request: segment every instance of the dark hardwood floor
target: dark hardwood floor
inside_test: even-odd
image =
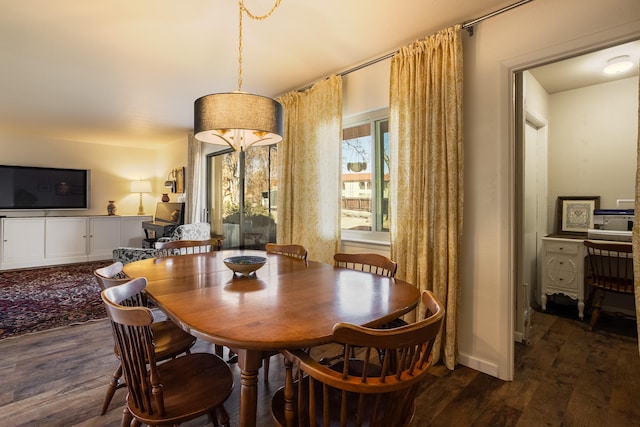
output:
[[[588,332],[587,323],[571,318],[534,312],[529,345],[516,344],[516,372],[514,382],[505,382],[462,366],[450,371],[440,365],[432,367],[431,376],[417,402],[417,414],[412,426],[640,426],[640,359],[634,325],[605,319],[598,331]],[[8,426],[119,426],[126,390],[117,390],[108,413],[103,416],[98,415],[107,383],[116,365],[112,349],[112,338],[108,322],[104,320],[0,341],[0,425]],[[269,410],[270,396],[282,382],[283,370],[278,356],[272,358],[269,383],[259,382],[259,426],[272,426]],[[232,425],[237,426],[238,385],[225,406],[232,416]],[[212,345],[198,341],[196,351],[212,351]],[[185,424],[189,426],[207,425],[204,418]],[[237,365],[231,365],[238,383]]]

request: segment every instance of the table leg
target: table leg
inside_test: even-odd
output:
[[[255,427],[257,423],[257,415],[258,371],[262,362],[262,351],[250,350],[238,350],[238,364],[241,370],[240,410],[239,419],[239,427]]]

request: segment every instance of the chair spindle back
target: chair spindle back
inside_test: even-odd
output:
[[[153,316],[150,310],[144,306],[144,290],[146,286],[146,278],[138,278],[128,282],[124,285],[108,288],[102,291],[101,295],[111,321],[113,333],[130,397],[140,411],[152,414],[164,415],[165,410],[162,389],[156,363],[151,325],[153,321]]]
[[[333,341],[344,345],[344,359],[332,366],[324,366],[302,350],[284,351],[286,374],[284,388],[276,393],[272,402],[272,416],[277,425],[290,426],[339,426],[356,425],[379,426],[406,426],[412,420],[415,409],[415,398],[432,362],[431,353],[435,339],[439,332],[445,310],[430,292],[424,291],[421,302],[427,307],[425,319],[412,324],[393,329],[380,330],[344,323],[335,324],[333,332]],[[386,353],[381,364],[378,355],[380,349]],[[297,366],[297,374],[294,382],[293,365]]]
[[[282,254],[291,257],[298,258],[303,260],[307,260],[308,253],[307,249],[300,245],[296,244],[282,244],[266,243],[265,248],[266,252],[269,253]]]
[[[368,272],[379,275],[390,277],[394,277],[397,269],[397,263],[382,255],[371,253],[347,254],[349,253],[336,253],[334,256],[335,267],[339,267]]]

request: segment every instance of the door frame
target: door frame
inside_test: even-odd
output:
[[[509,168],[511,180],[509,199],[511,224],[509,225],[510,243],[508,262],[509,282],[506,332],[504,344],[506,350],[498,362],[498,366],[504,366],[505,375],[500,376],[507,380],[512,380],[514,373],[515,351],[515,332],[517,293],[518,284],[522,279],[521,263],[523,234],[522,229],[522,203],[519,199],[518,190],[521,186],[521,175],[522,168],[518,167],[519,150],[522,146],[521,142],[524,129],[520,124],[525,122],[518,120],[517,109],[516,74],[540,66],[567,59],[610,47],[640,39],[640,29],[636,28],[630,29],[622,26],[555,45],[514,58],[504,60],[501,64],[501,74],[508,84],[503,106],[509,118],[508,122],[509,148]]]

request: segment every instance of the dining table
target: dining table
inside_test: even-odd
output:
[[[168,317],[191,335],[217,345],[227,346],[237,352],[240,372],[239,426],[256,426],[258,394],[258,373],[264,353],[287,349],[308,348],[331,342],[333,326],[337,323],[344,322],[373,327],[384,324],[413,310],[419,301],[420,293],[415,286],[401,280],[360,271],[336,267],[330,264],[298,259],[284,255],[254,250],[224,250],[207,253],[146,259],[126,264],[123,271],[130,277],[145,277],[147,281],[146,294]],[[223,260],[236,256],[257,256],[266,258],[265,265],[247,276],[235,273],[228,268]]]

